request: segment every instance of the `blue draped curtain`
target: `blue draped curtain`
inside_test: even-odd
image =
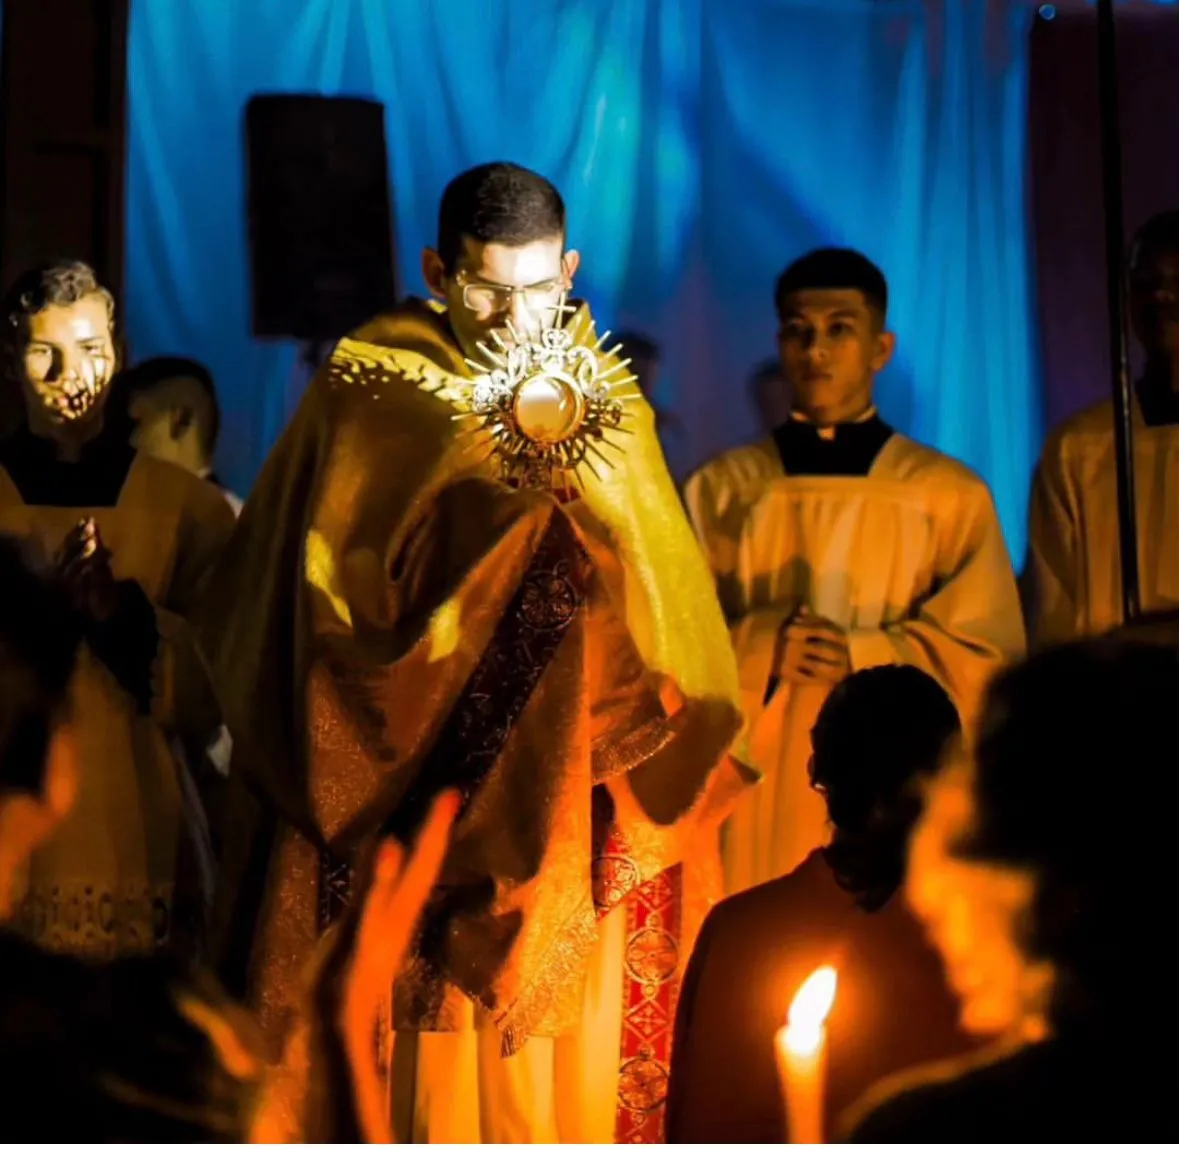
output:
[[[408,290],[419,291],[418,252],[433,236],[438,195],[453,173],[486,159],[513,159],[553,177],[569,203],[571,242],[584,253],[578,286],[607,326],[641,327],[666,347],[659,397],[684,426],[667,450],[678,474],[756,432],[744,382],[754,365],[775,353],[772,283],[784,264],[810,246],[831,242],[858,246],[880,262],[889,276],[900,352],[881,383],[882,408],[901,429],[963,458],[991,482],[1013,552],[1022,557],[1028,479],[1040,437],[1024,195],[1027,23],[1034,11],[1022,0],[327,0],[255,0],[238,5],[135,0],[130,33],[127,326],[134,356],[187,353],[207,361],[218,379],[226,421],[219,462],[227,480],[246,490],[290,413],[301,382],[295,347],[250,339],[242,116],[256,92],[292,91],[369,96],[385,103],[401,279]]]

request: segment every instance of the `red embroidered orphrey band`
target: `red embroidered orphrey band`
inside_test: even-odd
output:
[[[633,891],[626,902],[627,936],[623,972],[623,1018],[621,1044],[621,1065],[615,1135],[616,1143],[653,1144],[665,1141],[666,1105],[676,1010],[682,975],[681,957],[682,867],[677,865]]]

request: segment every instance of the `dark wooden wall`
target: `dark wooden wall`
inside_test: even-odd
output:
[[[1045,428],[1050,429],[1078,410],[1111,396],[1112,376],[1108,334],[1108,281],[1106,268],[1097,56],[1097,29],[1094,9],[1072,4],[1051,21],[1037,20],[1032,33],[1029,82],[1029,174],[1034,235],[1037,303],[1045,399]],[[1145,8],[1117,5],[1117,36],[1126,239],[1155,212],[1179,209],[1179,8],[1162,5]]]
[[[2,0],[2,52],[0,56],[0,157],[4,179],[0,183],[0,278],[4,290],[21,271],[43,260],[63,256],[89,261],[121,305],[123,280],[126,113],[126,54],[129,0]],[[20,419],[20,394],[0,378],[0,435],[7,434]]]
[[[0,76],[1,143],[4,179],[0,193],[0,270],[5,285],[30,263],[60,255],[76,257],[94,264],[103,282],[121,299],[123,264],[126,115],[126,52],[129,0],[3,0],[2,61]]]

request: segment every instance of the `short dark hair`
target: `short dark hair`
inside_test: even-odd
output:
[[[448,273],[453,273],[461,256],[464,236],[479,242],[519,246],[564,234],[566,218],[564,201],[555,186],[543,176],[513,163],[495,162],[474,167],[455,177],[444,190],[439,209],[437,250]]]
[[[81,637],[81,626],[63,589],[36,566],[22,544],[11,536],[0,535],[0,631],[0,791],[14,790],[40,795],[43,788],[49,742],[63,711]]]
[[[813,759],[812,780],[827,792],[830,818],[835,825],[856,828],[882,806],[896,801],[920,778],[936,773],[948,741],[961,731],[957,710],[939,682],[912,665],[892,665],[866,669],[852,674],[833,689],[821,709],[812,732]]]
[[[915,667],[889,665],[856,672],[835,687],[821,709],[812,734],[811,782],[823,791],[834,834],[822,853],[840,886],[868,913],[880,908],[895,894],[905,876],[909,841],[924,804],[918,781],[936,772],[948,743],[961,733],[956,708],[938,682]]]
[[[19,371],[17,364],[28,332],[30,318],[50,306],[69,306],[91,295],[100,295],[106,303],[112,322],[115,314],[114,297],[100,282],[93,268],[81,261],[70,259],[59,259],[27,269],[11,284],[3,299],[4,327],[2,338],[6,373]]]
[[[824,248],[810,252],[789,265],[778,278],[775,290],[775,304],[779,316],[784,315],[789,296],[804,290],[842,289],[858,290],[863,294],[870,308],[877,312],[882,322],[886,318],[888,307],[888,290],[886,278],[880,268],[859,251],[842,248]]]
[[[1127,262],[1131,272],[1139,267],[1144,259],[1165,252],[1179,252],[1179,210],[1173,210],[1153,216],[1137,230],[1131,242],[1128,253]]]
[[[209,368],[194,359],[175,356],[161,356],[144,360],[122,372],[117,382],[120,406],[125,405],[128,409],[133,399],[179,379],[191,380],[197,385],[195,413],[202,450],[211,459],[215,453],[221,426],[221,413],[214,380]]]

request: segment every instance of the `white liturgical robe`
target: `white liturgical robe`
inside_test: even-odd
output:
[[[1034,481],[1029,528],[1029,553],[1023,579],[1029,634],[1033,648],[1108,631],[1122,624],[1121,583],[1113,407],[1108,401],[1084,410],[1057,429],[1046,443]],[[1133,444],[1140,595],[1144,612],[1179,610],[1179,424],[1148,426],[1137,402],[1133,408]]]
[[[826,838],[825,805],[809,784],[810,733],[830,686],[783,680],[770,692],[778,632],[803,605],[846,630],[852,671],[885,664],[914,664],[940,681],[969,725],[988,679],[1002,664],[1024,652],[1024,632],[1015,575],[986,483],[959,462],[894,432],[882,445],[865,475],[787,475],[774,439],[733,451],[708,464],[689,481],[685,499],[715,576],[737,653],[753,760],[766,777],[742,798],[725,831],[726,886],[729,894],[789,872]]]

